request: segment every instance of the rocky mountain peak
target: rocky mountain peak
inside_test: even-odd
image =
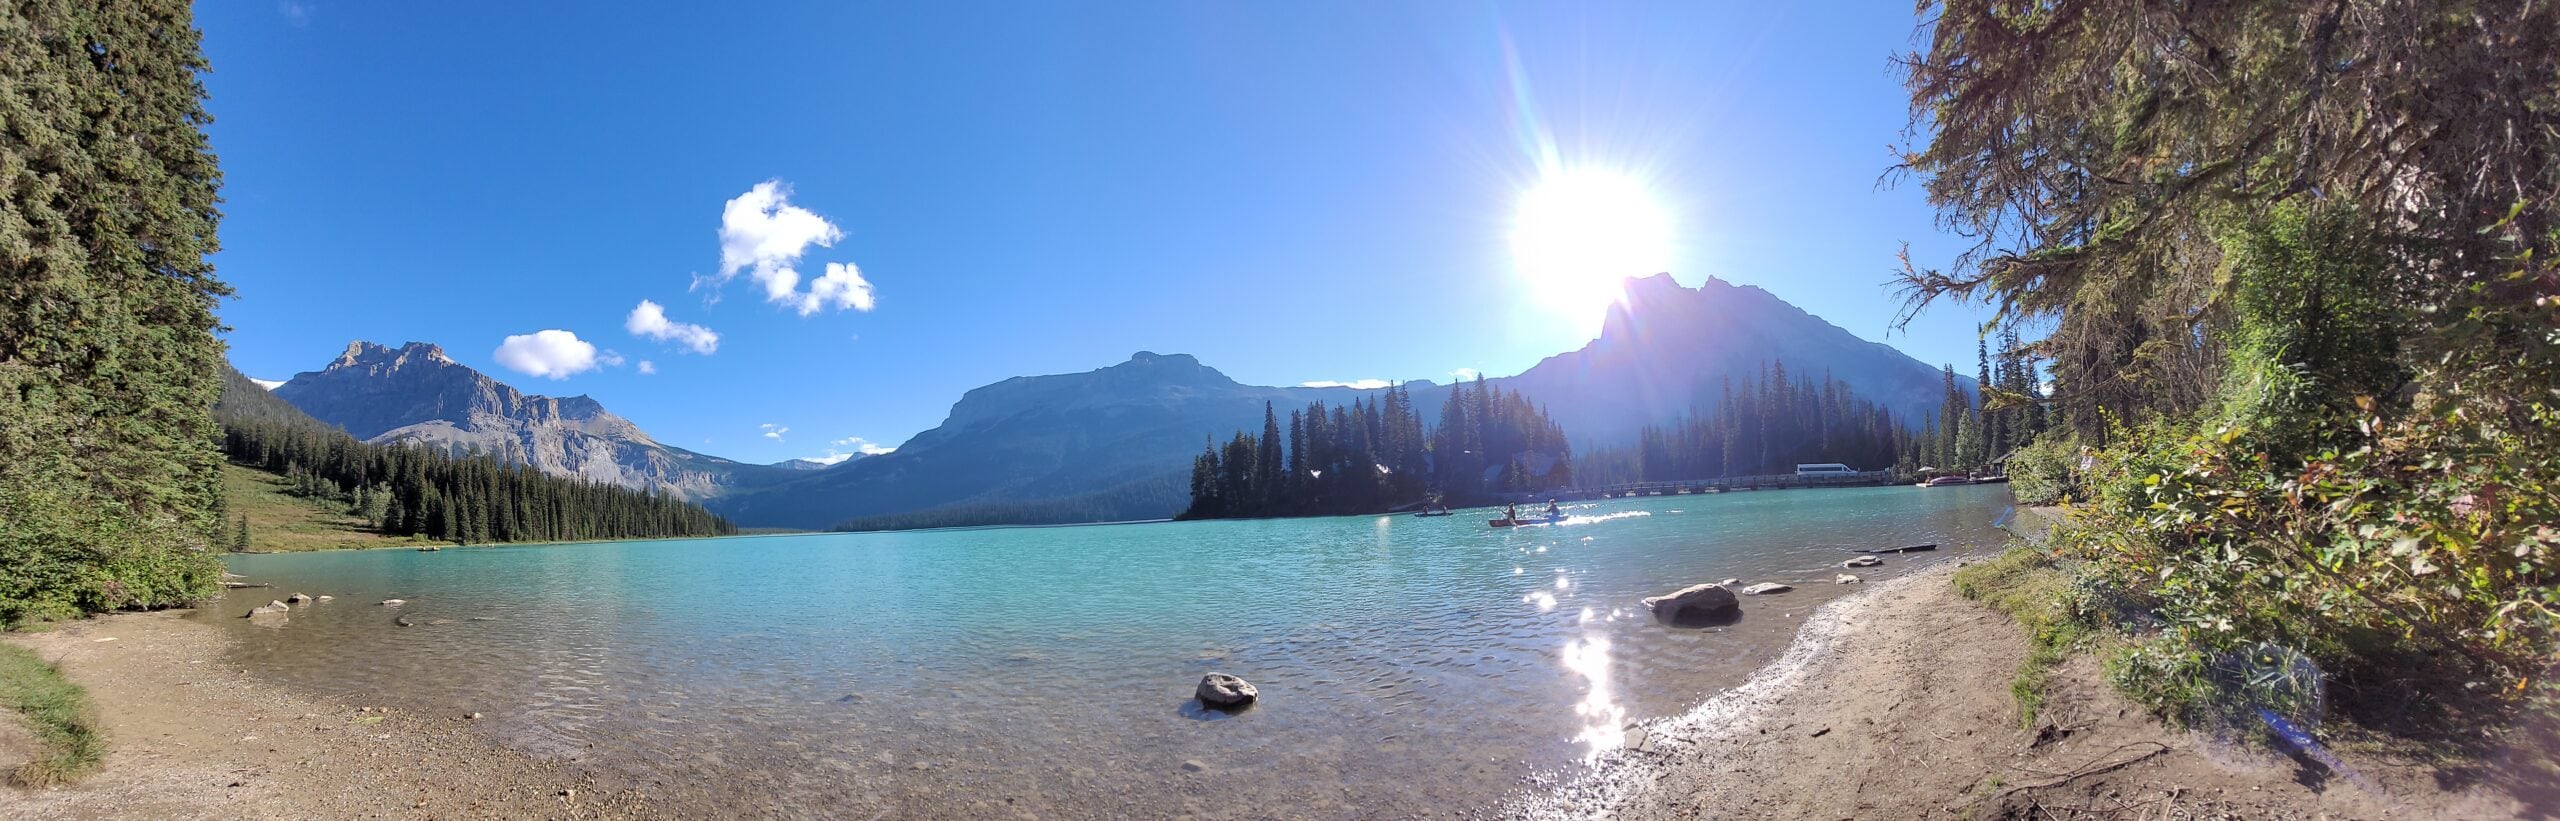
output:
[[[369,341],[357,340],[349,343],[345,351],[328,366],[328,370],[359,369],[394,370],[413,365],[460,366],[437,345],[420,342],[409,342],[396,349]]]

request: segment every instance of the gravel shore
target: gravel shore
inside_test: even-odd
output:
[[[262,682],[225,663],[226,637],[216,628],[167,612],[120,614],[62,625],[45,632],[8,635],[7,640],[36,651],[88,690],[113,744],[103,769],[72,787],[47,790],[0,788],[0,817],[60,819],[107,818],[587,818],[662,815],[634,791],[601,788],[589,777],[503,748],[470,730],[465,716],[422,716],[368,705],[328,703]],[[0,737],[0,767],[23,761],[27,744]]]

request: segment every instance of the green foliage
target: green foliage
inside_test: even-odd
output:
[[[106,754],[107,742],[83,689],[63,678],[58,670],[27,648],[0,643],[0,703],[22,715],[42,745],[42,750],[13,773],[13,780],[22,787],[38,788],[66,784],[96,769]]]
[[[2006,465],[2011,491],[2016,501],[2023,505],[2054,505],[2068,500],[2074,488],[2073,479],[2082,452],[2077,440],[2066,431],[2055,431],[2013,452]]]
[[[187,603],[215,591],[219,477],[210,416],[220,359],[213,308],[227,290],[211,273],[218,174],[200,127],[206,121],[197,73],[205,68],[186,1],[75,3],[37,1],[0,8],[0,237],[0,621],[13,623],[121,607],[156,607]]]

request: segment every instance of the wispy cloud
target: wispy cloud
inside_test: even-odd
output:
[[[854,263],[827,262],[820,276],[801,291],[798,265],[811,246],[830,247],[843,238],[843,230],[822,216],[789,202],[790,190],[781,180],[767,180],[724,204],[720,231],[721,267],[716,277],[697,278],[695,286],[722,286],[742,272],[762,286],[768,302],[789,306],[804,317],[829,308],[869,311],[876,306],[874,288]]]
[[[656,369],[653,363],[649,360],[644,360],[639,361],[636,365],[635,371],[642,375],[652,375],[656,373]]]
[[[601,365],[609,367],[618,367],[624,364],[627,360],[619,353],[610,349],[602,349],[597,356],[597,362]]]
[[[1477,378],[1482,375],[1478,370],[1473,368],[1461,367],[1452,371],[1450,375],[1456,379],[1463,381],[1472,380]]]
[[[599,364],[599,354],[595,346],[578,338],[574,333],[565,330],[549,329],[530,334],[506,336],[493,355],[499,364],[517,372],[556,380],[597,368]]]
[[[1325,380],[1304,382],[1300,383],[1299,387],[1316,388],[1323,388],[1340,387],[1367,390],[1382,389],[1391,386],[1389,381],[1381,379],[1361,379],[1350,381],[1343,381]]]
[[[894,447],[881,445],[858,436],[854,436],[836,440],[830,443],[835,448],[845,448],[857,453],[868,455],[879,455],[892,452]]]
[[[278,11],[290,25],[298,28],[308,26],[314,9],[311,5],[291,0],[284,0],[277,4]]]
[[[788,427],[770,423],[766,423],[759,426],[762,437],[776,441],[782,441],[785,434],[789,431]]]
[[[808,461],[831,465],[837,464],[857,456],[875,456],[893,452],[894,448],[877,444],[857,435],[832,441],[822,456],[800,457]]]
[[[670,320],[661,305],[652,301],[643,299],[626,317],[625,329],[635,336],[658,341],[673,341],[697,354],[710,355],[717,351],[720,335],[703,325]]]

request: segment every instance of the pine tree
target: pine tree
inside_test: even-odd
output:
[[[0,19],[0,190],[8,191],[0,215],[0,512],[0,624],[66,617],[90,610],[184,604],[213,594],[221,568],[213,552],[223,543],[219,464],[209,407],[221,386],[215,303],[228,292],[205,258],[216,246],[218,172],[203,132],[203,60],[189,2],[179,0],[14,3]]]

